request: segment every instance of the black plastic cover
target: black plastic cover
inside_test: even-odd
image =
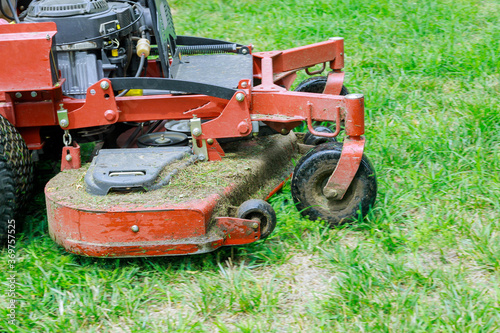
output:
[[[91,194],[105,196],[110,190],[145,189],[153,185],[157,180],[158,176],[163,169],[169,164],[182,159],[192,154],[191,147],[169,147],[167,148],[147,148],[125,149],[101,149],[98,154],[93,160],[85,176],[86,191]]]

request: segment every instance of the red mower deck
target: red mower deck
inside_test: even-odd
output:
[[[290,174],[291,159],[297,156],[297,142],[293,132],[286,136],[277,135],[231,143],[226,150],[226,155],[222,160],[191,165],[174,177],[170,184],[159,190],[148,192],[137,192],[125,194],[111,193],[105,196],[95,196],[85,192],[83,179],[88,167],[61,172],[46,184],[46,196],[50,236],[68,251],[82,255],[102,257],[162,256],[192,254],[210,252],[222,246],[246,244],[261,238],[259,221],[234,218],[237,207],[250,196],[264,198]],[[165,172],[175,166],[167,166]]]

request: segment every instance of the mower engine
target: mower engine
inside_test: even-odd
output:
[[[123,2],[108,2],[104,0],[43,0],[32,2],[28,8],[25,22],[55,22],[59,31],[55,37],[57,56],[57,67],[61,72],[61,76],[66,79],[62,86],[62,90],[65,95],[75,98],[84,99],[88,87],[101,79],[111,77],[123,77],[129,70],[133,70],[138,67],[133,58],[134,39],[138,40],[141,36],[140,27],[144,25],[144,14],[142,7]]]

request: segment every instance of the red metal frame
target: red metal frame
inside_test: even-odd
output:
[[[291,92],[276,84],[285,82],[289,87],[296,71],[321,63],[328,62],[335,73],[331,74],[326,90],[335,93],[342,82],[343,75],[340,71],[343,66],[343,40],[339,38],[311,45],[280,51],[254,53],[254,78],[263,81],[260,85],[253,87],[246,80],[240,83],[239,92],[245,95],[244,101],[238,102],[234,97],[229,101],[213,97],[197,95],[187,95],[135,96],[115,98],[112,92],[112,86],[110,80],[104,79],[88,88],[87,98],[83,100],[63,97],[61,87],[62,81],[49,85],[47,80],[52,75],[49,61],[52,38],[56,31],[54,23],[16,25],[0,25],[0,44],[5,54],[4,58],[9,59],[8,68],[15,68],[17,72],[0,72],[0,82],[16,82],[12,84],[3,84],[0,88],[5,94],[5,101],[0,104],[0,113],[15,125],[25,136],[27,144],[34,149],[42,147],[43,141],[34,134],[42,126],[58,126],[56,112],[61,103],[68,112],[69,125],[63,129],[72,129],[113,124],[117,122],[140,122],[155,119],[190,119],[195,113],[198,117],[214,119],[202,125],[203,134],[199,139],[245,136],[251,131],[251,120],[261,120],[280,128],[292,129],[302,121],[309,119],[320,121],[338,121],[338,107],[343,108],[346,114],[350,113],[341,96],[327,94],[323,95]],[[18,40],[12,37],[27,31],[35,31],[34,37],[26,42],[26,48],[32,51],[17,57],[8,56],[17,48]],[[48,74],[42,80],[30,74],[41,72]],[[33,39],[36,43],[43,42],[43,47],[32,48]],[[151,66],[151,75],[158,75],[155,66]],[[308,111],[309,103],[314,109],[311,115]],[[26,82],[21,78],[32,78]],[[32,97],[31,92],[35,93],[37,97]],[[105,81],[109,85],[100,85]],[[23,92],[32,91],[28,94]]]
[[[339,163],[325,187],[331,197],[342,198],[358,169],[364,149],[364,107],[362,95],[339,96],[343,83],[344,47],[342,38],[334,38],[323,42],[282,51],[253,53],[254,80],[261,83],[253,87],[250,81],[242,80],[235,95],[229,100],[201,95],[171,95],[115,97],[110,79],[103,79],[89,87],[85,99],[75,99],[63,96],[61,86],[64,81],[52,69],[53,38],[57,31],[54,23],[5,24],[0,23],[0,57],[3,62],[0,74],[0,114],[9,120],[20,132],[30,149],[41,149],[44,143],[39,130],[46,126],[59,126],[57,112],[61,105],[66,110],[69,123],[64,130],[106,125],[122,122],[143,122],[153,120],[204,118],[211,120],[201,125],[202,133],[196,141],[214,142],[208,145],[208,160],[219,160],[225,154],[215,139],[248,136],[252,130],[252,121],[262,121],[285,134],[306,120],[312,134],[323,136],[336,136],[340,130],[340,121],[344,121],[347,136]],[[75,252],[99,256],[107,251],[106,246],[86,243],[84,233],[98,230],[112,238],[114,253],[120,256],[136,255],[181,254],[203,252],[223,245],[244,244],[259,238],[261,232],[250,228],[250,221],[231,218],[216,218],[216,229],[226,231],[209,241],[198,239],[196,233],[205,234],[210,231],[201,229],[208,225],[209,214],[217,198],[211,198],[194,204],[196,208],[176,207],[162,207],[134,209],[121,207],[107,215],[97,211],[82,210],[51,201],[51,194],[46,190],[49,218],[57,222],[51,227],[50,233],[59,243]],[[288,91],[299,71],[318,64],[328,64],[330,70],[324,94],[317,94]],[[182,246],[157,239],[158,227],[167,232],[174,230],[170,224],[154,223],[159,219],[184,220],[188,214],[193,214],[185,233],[175,234],[184,240]],[[123,239],[130,238],[130,230],[117,228],[113,220],[145,220],[143,228],[151,228],[151,232],[140,233],[145,238],[120,246]],[[337,131],[332,135],[314,132],[311,121],[328,121],[337,123]],[[151,61],[146,75],[157,77],[161,72],[156,63]],[[83,219],[92,219],[93,230],[81,230],[77,224]],[[70,163],[63,163],[65,168],[80,167],[75,159]],[[74,241],[71,235],[78,229],[82,241]],[[73,159],[77,147],[66,147]],[[143,242],[157,240],[156,244]],[[59,235],[68,235],[63,240]]]

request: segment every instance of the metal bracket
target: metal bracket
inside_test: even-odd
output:
[[[205,139],[196,139],[202,134],[201,119],[193,115],[193,117],[190,121],[190,125],[193,143],[193,153],[197,156],[200,161],[208,160],[208,153],[206,141]],[[201,143],[201,147],[198,146],[199,143]]]
[[[73,141],[72,146],[67,146],[63,147],[62,151],[61,166],[61,171],[75,169],[79,169],[81,166],[81,160],[80,147],[77,143]]]
[[[327,82],[324,89],[323,94],[325,94],[340,95],[341,93],[344,80],[345,74],[344,72],[329,72],[328,75]]]
[[[239,245],[251,243],[261,238],[261,227],[260,222],[256,221],[230,217],[216,217],[216,225],[223,234],[224,236],[224,246],[235,245]]]
[[[325,70],[326,66],[326,62],[325,61],[322,65],[322,66],[323,67],[318,70],[311,71],[310,68],[315,67],[313,66],[305,69],[306,74],[308,74],[310,76],[320,74]]]
[[[329,200],[341,200],[344,196],[353,180],[357,172],[361,162],[364,150],[365,140],[363,137],[347,137],[344,141],[341,156],[337,165],[333,173],[330,177],[327,183],[323,189],[323,193]]]
[[[341,130],[341,110],[340,106],[336,106],[336,119],[335,117],[336,125],[336,129],[334,133],[328,133],[316,131],[313,127],[312,123],[313,113],[313,104],[309,102],[308,101],[309,110],[309,114],[307,118],[307,127],[310,133],[315,136],[331,138],[338,136]]]
[[[58,110],[57,111],[57,116],[60,127],[65,128],[69,126],[68,110],[66,109],[64,109],[64,104],[59,104],[60,109]]]

